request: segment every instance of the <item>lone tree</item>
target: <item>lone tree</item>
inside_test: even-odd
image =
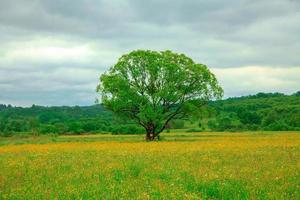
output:
[[[97,87],[97,91],[102,95],[102,102],[105,107],[118,114],[120,114],[134,120],[146,130],[146,140],[154,140],[166,127],[172,119],[185,117],[195,111],[199,111],[199,107],[206,103],[209,99],[221,98],[223,91],[219,85],[216,78],[205,65],[196,63],[190,58],[183,54],[179,54],[168,51],[163,51],[159,52],[147,50],[136,50],[122,56],[114,66],[109,69],[109,71],[101,75],[100,79],[100,83]]]

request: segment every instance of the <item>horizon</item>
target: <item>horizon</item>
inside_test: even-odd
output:
[[[33,104],[25,106],[16,105],[8,104],[4,104],[0,102],[0,105],[11,106],[11,107],[22,108],[30,108],[34,106],[43,107],[78,107],[84,107],[95,106],[99,105],[103,106],[102,103],[97,103],[84,105],[43,105]],[[227,100],[233,98],[238,98],[249,97],[254,96],[260,94],[281,94],[287,96],[295,95],[295,94],[300,92],[300,90],[292,93],[287,94],[289,93],[272,92],[271,93],[265,92],[257,92],[259,93],[245,95],[239,96],[228,97],[220,99],[221,101],[223,100]],[[208,100],[211,101],[219,101],[215,99],[211,99],[213,100]]]
[[[41,105],[45,106],[74,105],[85,106],[93,104],[100,95],[95,92],[101,74],[113,66],[122,55],[136,49],[148,49],[160,51],[169,49],[178,53],[183,53],[198,63],[206,64],[216,76],[225,93],[223,98],[237,97],[262,92],[267,93],[278,92],[286,94],[291,94],[299,91],[300,87],[300,44],[299,39],[300,25],[300,2],[291,0],[272,0],[214,1],[205,1],[189,0],[184,2],[176,0],[171,2],[154,0],[149,2],[142,2],[134,0],[104,2],[100,0],[91,2],[87,1],[47,0],[20,1],[1,0],[0,5],[0,103],[21,106]]]

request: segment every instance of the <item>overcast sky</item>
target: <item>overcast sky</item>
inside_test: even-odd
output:
[[[114,64],[121,55],[135,49],[170,50],[190,56],[196,62],[206,64],[217,77],[225,92],[225,97],[246,95],[261,92],[281,92],[289,94],[300,90],[300,0],[171,0],[167,1],[161,0],[108,0],[0,0],[0,103],[11,104],[21,106],[29,106],[33,104],[44,105],[93,105],[97,96],[95,90],[100,74]]]

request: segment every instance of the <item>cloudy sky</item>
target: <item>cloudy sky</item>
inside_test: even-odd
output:
[[[100,74],[114,64],[121,55],[132,50],[139,49],[164,50],[169,49],[189,56],[199,63],[206,64],[216,75],[225,92],[225,97],[246,95],[261,92],[283,92],[289,94],[300,89],[300,0],[172,0],[151,0],[145,1],[137,0],[5,0],[0,0],[0,103],[22,106],[29,106],[33,104],[44,105],[92,105],[97,97],[95,90]]]

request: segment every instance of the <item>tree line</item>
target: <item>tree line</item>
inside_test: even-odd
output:
[[[205,106],[201,107],[200,115],[186,118],[179,120],[177,119],[173,120],[168,124],[167,129],[185,129],[185,131],[236,131],[259,130],[284,131],[291,130],[300,131],[300,91],[291,95],[287,95],[280,93],[260,93],[253,95],[224,99],[226,100],[211,101]],[[85,106],[84,107],[76,106],[47,107],[34,105],[30,107],[17,107],[9,105],[0,104],[0,136],[22,135],[61,134],[105,133],[122,134],[134,134],[145,133],[144,129],[129,120],[124,120],[116,116],[101,105]]]

